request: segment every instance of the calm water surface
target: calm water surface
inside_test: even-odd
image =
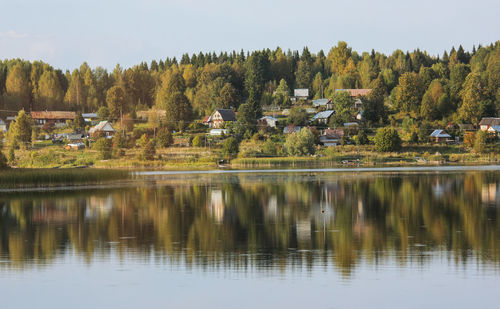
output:
[[[0,193],[0,308],[222,308],[277,308],[348,308],[371,307],[404,308],[441,307],[450,308],[499,307],[500,275],[500,172],[497,166],[474,171],[455,168],[440,170],[405,170],[265,172],[241,173],[146,173],[134,182],[121,187],[43,192]]]

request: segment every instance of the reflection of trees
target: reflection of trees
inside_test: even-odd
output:
[[[497,191],[500,178],[493,173],[469,173],[463,174],[380,175],[360,174],[310,175],[276,174],[260,177],[254,174],[221,175],[195,180],[188,179],[158,180],[157,185],[93,192],[35,195],[31,196],[19,195],[0,198],[0,255],[9,259],[13,267],[49,262],[73,249],[90,263],[95,256],[100,256],[133,254],[146,258],[153,254],[160,259],[207,267],[278,267],[311,266],[317,263],[333,263],[347,276],[362,257],[373,264],[393,256],[402,264],[417,259],[424,263],[433,256],[424,253],[430,251],[446,252],[458,264],[472,258],[498,266],[500,254]]]

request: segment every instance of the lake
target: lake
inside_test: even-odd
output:
[[[497,307],[500,284],[500,166],[478,167],[353,169],[221,172],[142,172],[132,181],[118,182],[108,186],[45,191],[0,192],[0,308],[277,308],[357,308],[376,307],[401,308],[444,307],[448,308]]]

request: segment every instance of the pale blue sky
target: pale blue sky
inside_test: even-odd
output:
[[[379,1],[361,0],[353,1],[287,0],[255,0],[251,1],[219,0],[144,0],[140,1],[126,0],[119,1],[111,0],[0,0],[0,59],[20,57],[31,60],[43,60],[61,69],[73,69],[86,60],[93,68],[98,65],[111,69],[118,63],[126,67],[145,61],[175,56],[179,58],[184,52],[247,50],[279,47],[302,50],[303,46],[308,46],[313,53],[322,49],[326,52],[340,40],[344,40],[357,52],[375,50],[387,53],[399,48],[405,51],[420,48],[434,55],[461,44],[469,51],[473,44],[488,44],[500,39],[500,0],[423,0],[415,1],[393,0]]]

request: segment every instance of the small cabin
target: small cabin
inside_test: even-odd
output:
[[[102,121],[100,122],[89,130],[89,133],[91,137],[97,137],[102,136],[110,138],[114,136],[116,132],[116,131],[112,126],[110,122],[106,121]]]

